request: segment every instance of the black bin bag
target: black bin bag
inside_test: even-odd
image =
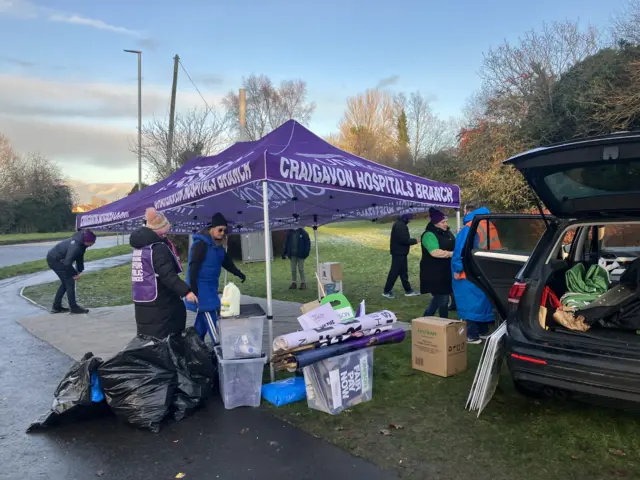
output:
[[[91,353],[86,353],[79,362],[74,363],[59,384],[54,393],[54,399],[50,411],[28,427],[27,433],[29,433],[52,426],[87,420],[111,414],[109,408],[104,401],[96,402],[92,399],[92,390],[91,377],[103,361]]]
[[[180,334],[171,336],[167,339],[171,357],[176,368],[177,383],[172,402],[172,412],[174,420],[179,421],[192,411],[205,403],[212,395],[216,370],[211,360],[211,355],[204,341],[200,339],[195,329],[189,328]]]
[[[98,370],[99,379],[108,405],[118,418],[132,425],[158,432],[162,421],[168,414],[177,385],[176,368],[172,359],[167,341],[139,335],[131,341],[124,350],[102,364]]]

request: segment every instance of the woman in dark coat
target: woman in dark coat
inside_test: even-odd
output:
[[[186,309],[182,299],[186,298],[192,302],[197,302],[197,298],[189,286],[178,275],[183,271],[177,252],[166,236],[171,227],[165,216],[150,207],[145,213],[146,225],[130,234],[130,243],[134,250],[132,260],[132,292],[135,309],[135,317],[138,334],[159,338],[163,338],[171,334],[183,332],[186,325]]]
[[[449,308],[448,309],[449,298],[452,292],[451,258],[455,247],[455,236],[449,229],[447,216],[440,211],[432,208],[430,212],[430,220],[421,238],[422,258],[420,264],[420,294],[432,293],[432,299],[424,314],[425,317],[433,316],[438,310],[442,318],[448,318]]]

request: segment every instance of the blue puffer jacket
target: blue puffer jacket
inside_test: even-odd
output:
[[[477,286],[466,278],[458,280],[453,279],[453,289],[456,301],[458,315],[460,319],[479,322],[494,322],[495,318],[492,305],[489,299],[483,291]],[[464,217],[464,226],[456,238],[456,242],[451,264],[452,274],[459,274],[464,272],[464,267],[462,259],[463,250],[471,227],[467,225],[474,220],[475,215],[484,215],[492,213],[487,209],[482,207],[470,213]],[[477,235],[475,241],[477,245],[478,240]]]
[[[220,300],[218,292],[219,284],[219,279],[226,254],[224,247],[216,245],[210,235],[200,233],[193,236],[193,243],[189,252],[189,260],[186,275],[187,282],[191,287],[191,279],[190,270],[192,266],[192,256],[197,244],[203,241],[207,246],[206,255],[198,273],[196,290],[199,303],[197,304],[185,300],[186,308],[191,311],[198,311],[196,310],[211,312],[220,308]]]

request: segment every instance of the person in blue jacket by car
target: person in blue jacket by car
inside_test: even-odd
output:
[[[489,331],[490,324],[496,321],[492,305],[489,299],[481,289],[466,278],[462,255],[465,244],[467,240],[472,221],[476,215],[482,215],[491,214],[490,210],[484,207],[477,208],[476,204],[467,204],[465,208],[464,226],[457,236],[451,264],[453,279],[453,289],[456,301],[459,318],[467,322],[467,337],[468,343],[479,344]],[[486,247],[487,238],[479,229],[474,242],[474,249]]]
[[[198,312],[194,326],[203,340],[208,330],[213,339],[217,320],[217,312],[220,308],[219,285],[219,277],[223,268],[244,282],[247,278],[235,265],[225,250],[223,242],[228,230],[228,225],[224,216],[220,212],[213,215],[211,223],[197,234],[193,235],[193,243],[190,249],[186,277],[189,286],[198,299],[198,304],[185,301],[188,310]]]

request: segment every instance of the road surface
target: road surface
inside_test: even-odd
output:
[[[33,243],[13,245],[0,246],[0,268],[19,264],[31,261],[45,259],[47,252],[59,241],[52,241],[54,242]],[[118,245],[116,236],[99,237],[92,249],[99,248],[108,248]],[[128,243],[128,236],[126,236],[124,241]],[[120,244],[124,238],[120,235]]]

